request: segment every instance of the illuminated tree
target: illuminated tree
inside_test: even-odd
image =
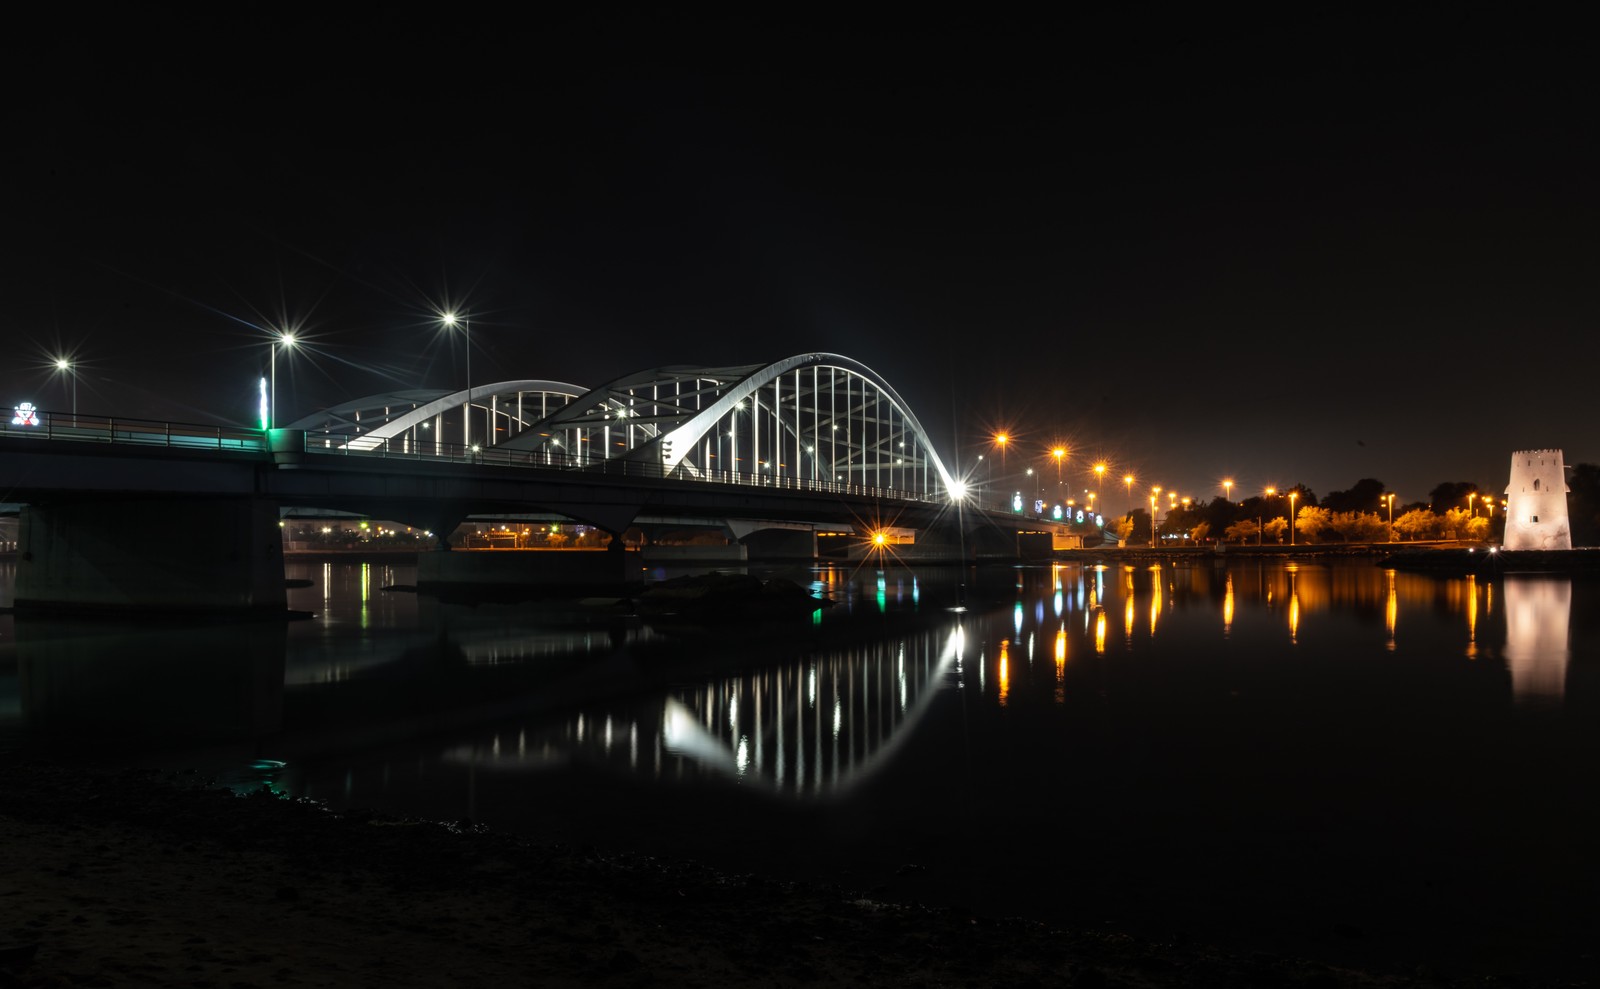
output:
[[[1272,538],[1282,543],[1288,527],[1288,520],[1281,515],[1263,523],[1262,528],[1263,538]]]
[[[1313,541],[1318,539],[1319,534],[1329,529],[1331,522],[1331,514],[1327,509],[1313,505],[1306,505],[1299,509],[1295,522],[1295,531]]]
[[[1226,539],[1235,540],[1242,543],[1255,541],[1261,533],[1261,527],[1255,518],[1241,520],[1229,525],[1223,534]]]
[[[1330,530],[1343,540],[1349,542],[1386,542],[1390,540],[1390,528],[1383,518],[1374,512],[1332,512],[1330,519]]]
[[[1434,538],[1439,531],[1440,519],[1432,511],[1420,508],[1407,511],[1394,521],[1394,528],[1403,538],[1411,540],[1422,540]]]

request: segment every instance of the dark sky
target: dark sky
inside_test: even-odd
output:
[[[296,325],[315,347],[279,365],[280,420],[384,389],[464,385],[461,347],[438,333],[436,313],[451,307],[471,314],[474,381],[535,376],[590,385],[654,365],[758,363],[821,349],[869,364],[904,395],[949,459],[969,463],[997,427],[1014,434],[1007,461],[1035,458],[1065,440],[1080,471],[1097,456],[1151,484],[1208,499],[1231,476],[1236,497],[1302,482],[1320,496],[1372,476],[1412,501],[1443,480],[1504,488],[1511,450],[1559,446],[1569,462],[1600,462],[1592,400],[1597,351],[1595,74],[1579,26],[1425,6],[1409,18],[1172,19],[1149,7],[1125,16],[880,18],[810,6],[756,16],[382,9],[356,15],[243,6],[224,14],[141,8],[121,22],[43,24],[8,56],[3,179],[4,401],[65,409],[71,399],[46,360],[63,351],[83,362],[77,404],[86,412],[248,425],[270,325]]]

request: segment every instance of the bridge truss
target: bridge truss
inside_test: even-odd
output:
[[[601,471],[630,467],[639,472],[699,480],[820,490],[874,490],[905,498],[946,501],[965,493],[965,485],[946,468],[911,409],[886,380],[861,363],[834,353],[806,353],[768,364],[721,367],[672,366],[639,371],[591,389],[556,381],[527,379],[474,386],[471,391],[409,391],[368,397],[300,420],[289,427],[307,431],[307,447],[418,456],[470,456],[485,461]]]

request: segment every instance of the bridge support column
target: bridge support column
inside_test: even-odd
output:
[[[256,499],[187,499],[115,500],[26,506],[21,512],[14,603],[17,614],[123,615],[166,612],[278,614],[286,610],[281,531],[276,504]]]

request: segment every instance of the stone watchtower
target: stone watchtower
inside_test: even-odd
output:
[[[1507,550],[1568,550],[1572,548],[1566,495],[1569,489],[1565,481],[1562,451],[1557,449],[1519,451],[1512,454],[1509,482],[1505,492],[1505,528],[1502,546]]]

